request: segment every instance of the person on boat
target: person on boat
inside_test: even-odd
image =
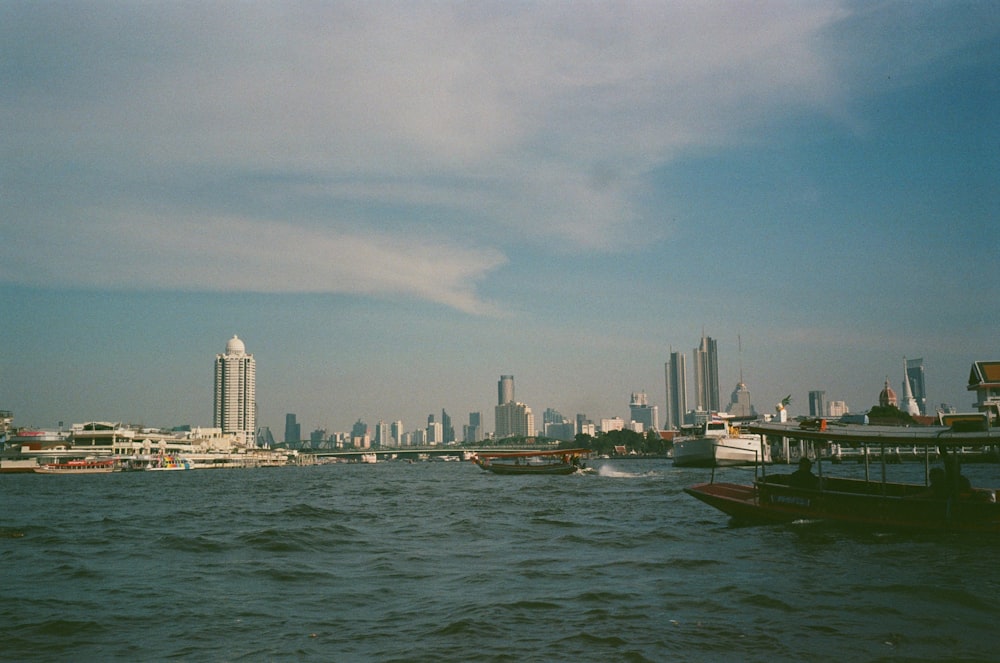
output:
[[[802,456],[799,461],[798,468],[790,476],[789,485],[799,488],[816,489],[819,484],[819,478],[811,471],[812,463],[809,458]]]
[[[913,495],[913,497],[922,498],[930,498],[943,499],[948,497],[948,488],[945,470],[939,467],[935,467],[930,469],[928,476],[929,480],[929,484],[926,489]]]

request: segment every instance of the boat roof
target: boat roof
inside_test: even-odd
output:
[[[825,430],[811,422],[760,422],[749,425],[748,430],[752,433],[785,437],[793,439],[836,442],[857,444],[864,443],[872,444],[934,446],[943,444],[949,446],[976,446],[1000,444],[1000,428],[966,431],[947,426],[897,426],[844,424],[828,420]]]
[[[556,449],[544,450],[522,451],[500,452],[483,452],[476,454],[481,458],[506,458],[527,457],[550,456],[579,455],[591,453],[591,449],[581,448],[573,449]]]

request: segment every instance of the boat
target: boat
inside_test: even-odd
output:
[[[819,474],[808,471],[769,474],[763,464],[757,467],[751,484],[719,482],[712,481],[684,488],[686,493],[741,522],[775,522],[820,521],[876,528],[935,531],[1000,532],[1000,509],[994,488],[971,487],[961,474],[959,459],[965,450],[1000,446],[1000,429],[990,427],[989,416],[982,415],[979,425],[970,426],[968,420],[942,421],[941,425],[908,427],[849,424],[828,425],[827,421],[813,422],[756,423],[749,426],[749,431],[769,440],[784,438],[799,441],[802,449],[813,448]],[[862,458],[869,459],[869,451],[877,451],[881,473],[873,478],[866,462],[864,479],[827,476],[823,471],[824,449],[844,445],[862,449]],[[889,464],[890,450],[898,447],[916,447],[924,450],[926,480],[922,483],[889,481],[889,467],[897,472],[901,466]],[[944,467],[931,469],[931,462],[939,453]],[[942,477],[936,484],[930,480],[935,474]]]
[[[189,459],[172,455],[164,455],[156,460],[145,468],[146,471],[180,471],[193,469],[193,464]]]
[[[108,473],[117,471],[120,469],[116,460],[112,459],[82,459],[78,460],[71,460],[60,463],[51,463],[40,465],[34,469],[34,472],[45,474],[87,474]]]
[[[585,468],[580,456],[590,453],[589,449],[577,448],[579,449],[563,449],[509,452],[489,452],[477,454],[473,461],[485,471],[503,475],[565,475],[572,474]]]
[[[673,464],[678,467],[712,467],[753,465],[759,462],[770,462],[769,447],[762,446],[760,436],[743,432],[738,426],[732,425],[725,419],[715,418],[688,430],[686,435],[675,438],[673,450]]]

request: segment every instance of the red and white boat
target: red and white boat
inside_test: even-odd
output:
[[[52,463],[41,465],[34,469],[34,472],[45,474],[93,474],[114,472],[120,470],[118,462],[114,459],[81,459],[79,460],[71,460],[60,463]]]

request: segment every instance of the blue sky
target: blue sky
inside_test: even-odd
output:
[[[874,404],[886,376],[898,390],[904,357],[924,357],[930,401],[971,409],[965,384],[972,361],[1000,358],[995,312],[1000,276],[1000,13],[993,2],[690,2],[587,3],[553,2],[3,3],[0,7],[0,311],[0,408],[14,410],[16,424],[45,427],[97,419],[157,425],[211,424],[213,359],[237,333],[257,359],[260,421],[282,435],[285,412],[296,412],[305,429],[347,430],[354,421],[402,420],[410,431],[445,408],[459,426],[481,410],[490,429],[499,375],[514,374],[517,398],[535,410],[626,418],[629,393],[640,390],[664,408],[663,365],[671,349],[691,352],[703,332],[718,340],[724,401],[742,371],[759,411],[792,393],[792,414],[804,413],[810,389],[861,412]]]

